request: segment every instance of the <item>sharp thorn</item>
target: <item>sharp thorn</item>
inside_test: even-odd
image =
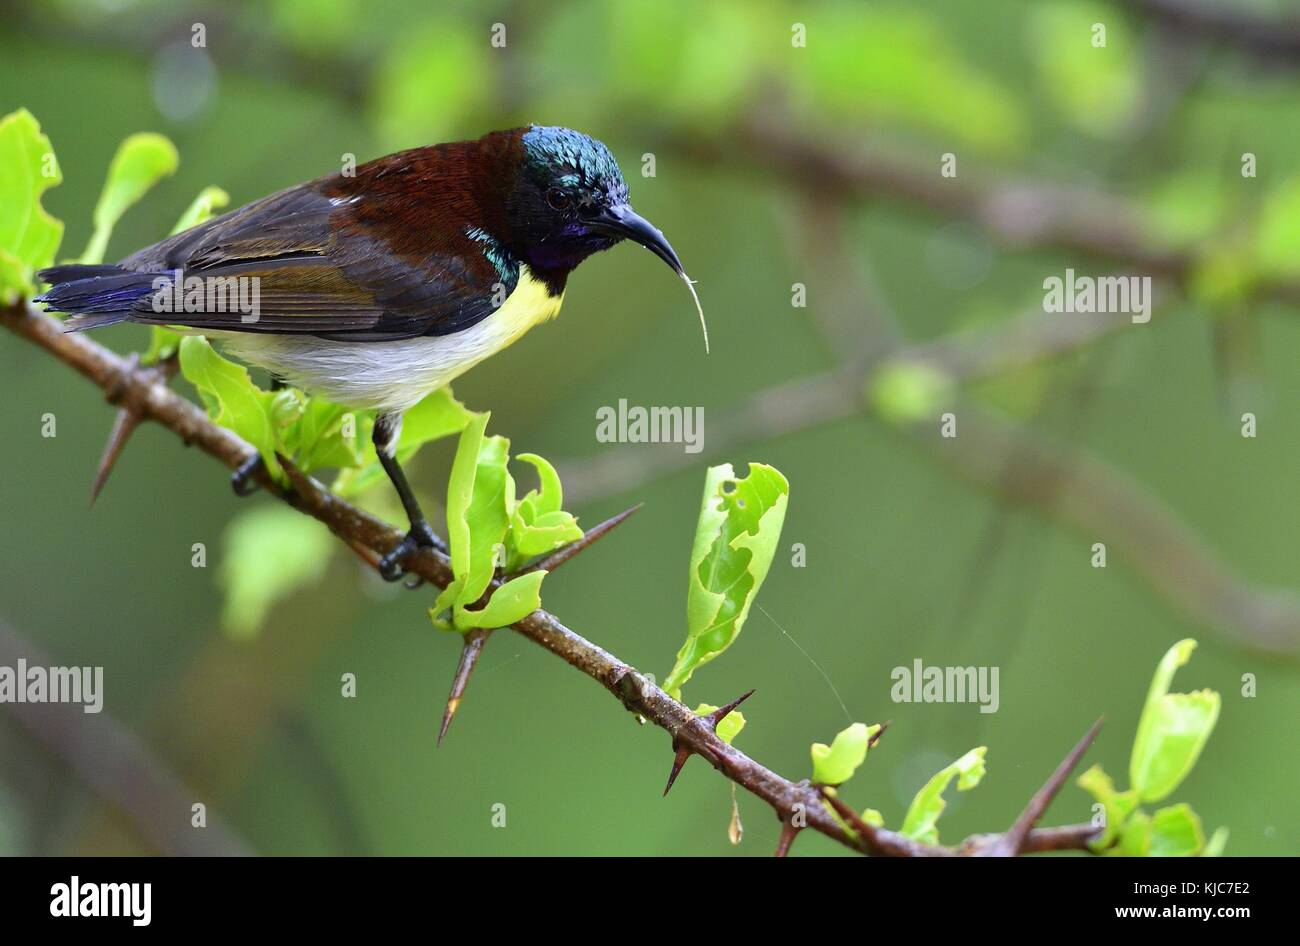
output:
[[[874,827],[865,822],[855,810],[840,799],[833,789],[828,786],[820,786],[819,791],[822,796],[832,807],[841,818],[848,822],[854,831],[868,848],[874,848],[876,844],[876,831]]]
[[[492,632],[491,629],[474,629],[465,633],[465,640],[446,704],[437,738],[437,745],[440,745],[462,701],[470,677],[486,643]]]
[[[685,747],[681,747],[676,750],[675,758],[663,795],[666,796],[672,787],[684,765],[691,755],[691,750]]]
[[[782,858],[786,857],[795,838],[801,829],[794,826],[789,820],[782,822],[782,828],[777,847],[774,853],[775,857]]]
[[[893,720],[886,720],[884,723],[880,724],[880,730],[869,740],[868,749],[875,748],[880,739],[892,724]]]
[[[517,574],[522,574],[540,570],[552,571],[576,556],[613,530],[642,508],[643,503],[639,503],[585,531],[582,537],[558,549],[520,570]]]
[[[128,406],[118,408],[108,440],[103,451],[91,486],[90,501],[92,506],[96,501],[130,437],[140,422],[141,417],[138,411]],[[154,380],[162,380],[165,384],[178,370],[178,361],[174,358],[169,358],[142,372]],[[123,383],[114,387],[109,399],[116,402],[122,393]],[[139,354],[134,354],[129,357],[131,372],[136,371],[139,364]]]
[[[749,698],[756,690],[752,689],[736,699],[712,712],[705,717],[714,729],[734,710]]]
[[[139,416],[129,408],[124,407],[118,409],[107,441],[97,467],[90,491],[90,504],[93,506],[130,437],[140,422]]]
[[[993,845],[985,851],[987,856],[1016,856],[1022,851],[1030,832],[1045,812],[1095,738],[1104,721],[1103,716],[1095,722],[1061,762],[1039,791],[1032,797],[1024,810],[1010,829]]]

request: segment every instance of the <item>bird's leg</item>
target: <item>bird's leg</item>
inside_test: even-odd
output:
[[[401,428],[401,413],[380,413],[376,418],[373,431],[373,440],[380,463],[390,479],[401,501],[410,522],[410,530],[400,543],[380,559],[377,570],[385,580],[396,581],[403,576],[402,562],[411,554],[421,548],[434,548],[445,553],[447,546],[431,529],[395,455],[395,451]]]

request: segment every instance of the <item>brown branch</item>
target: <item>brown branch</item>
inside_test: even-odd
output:
[[[246,843],[209,812],[207,827],[191,827],[192,805],[204,800],[200,794],[183,783],[151,750],[106,710],[87,715],[80,704],[5,702],[3,708],[44,750],[64,761],[79,779],[123,813],[146,843],[162,854],[173,856],[247,856],[253,853]],[[21,657],[33,666],[50,666],[56,663],[0,620],[0,664],[14,666]]]
[[[669,733],[674,747],[702,757],[727,778],[772,807],[782,821],[801,809],[806,816],[806,826],[854,850],[871,853],[864,842],[846,832],[823,803],[820,791],[806,782],[792,783],[718,738],[708,717],[699,717],[632,667],[570,629],[546,610],[538,610],[513,625],[513,629],[605,687],[630,711]],[[233,470],[251,456],[254,449],[231,432],[214,424],[200,408],[169,389],[158,376],[136,370],[131,360],[118,355],[80,334],[64,334],[58,321],[22,306],[0,308],[0,323],[58,358],[107,392],[120,390],[138,406],[141,416],[162,425]],[[260,471],[255,476],[260,486],[300,511],[315,518],[356,551],[382,555],[403,539],[400,531],[339,498],[308,477],[294,471],[291,489],[283,489]],[[1026,852],[1069,847],[1083,851],[1095,830],[1088,825],[1032,832],[1025,845]],[[407,570],[442,589],[453,579],[449,559],[432,549],[424,549],[407,561]],[[886,829],[876,829],[877,842],[913,856],[949,856],[960,849],[926,845]]]
[[[661,134],[669,146],[702,163],[771,173],[798,190],[828,195],[837,201],[878,201],[927,210],[942,218],[967,221],[1000,247],[1016,250],[1053,249],[1127,272],[1184,283],[1200,267],[1200,248],[1169,241],[1140,206],[1108,193],[1050,183],[1003,180],[963,170],[953,179],[939,175],[939,154],[900,157],[862,146],[861,142],[808,131],[796,119],[778,108],[746,117],[727,133],[707,139],[668,128]],[[1300,280],[1264,280],[1254,288],[1257,295],[1293,303],[1300,300]]]
[[[984,848],[978,849],[978,854],[990,856],[1016,856],[1023,852],[1030,833],[1067,780],[1083,755],[1094,741],[1104,720],[1099,718],[1066,756],[1044,785],[1033,797],[1011,828],[993,843]]]
[[[1294,68],[1300,58],[1300,19],[1293,14],[1286,17],[1264,16],[1233,8],[1229,3],[1214,4],[1201,0],[1121,0],[1122,4],[1178,36],[1191,38],[1213,45],[1227,46],[1273,65]]]

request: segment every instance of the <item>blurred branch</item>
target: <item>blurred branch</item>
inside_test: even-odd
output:
[[[1030,310],[1021,316],[989,327],[958,332],[929,342],[901,345],[885,359],[878,355],[871,366],[850,359],[845,368],[784,382],[760,391],[709,425],[707,451],[716,457],[750,441],[775,439],[782,435],[829,424],[854,416],[866,410],[863,392],[875,372],[885,365],[900,363],[929,365],[959,385],[1070,353],[1104,337],[1129,323],[1129,316],[1121,314],[1077,314],[1068,319],[1046,318],[1040,310]],[[665,475],[690,467],[699,457],[684,453],[679,446],[624,445],[611,447],[592,457],[558,462],[564,477],[566,495],[578,503],[631,490]]]
[[[1082,449],[1060,445],[1026,429],[1015,428],[970,405],[953,408],[960,418],[961,436],[940,441],[931,425],[894,426],[962,479],[1009,502],[1022,503],[1067,526],[1091,542],[1102,541],[1173,606],[1240,645],[1284,657],[1300,656],[1300,596],[1291,590],[1258,586],[1239,575],[1163,502],[1124,471]],[[1077,315],[1068,320],[1043,318],[1042,313],[1031,313],[991,329],[965,332],[901,349],[897,355],[874,364],[862,375],[850,370],[813,375],[761,390],[708,426],[707,454],[726,455],[745,443],[775,439],[792,431],[811,429],[873,411],[864,394],[881,366],[903,362],[931,365],[956,382],[969,381],[1062,354],[1103,337],[1127,323],[1127,315]],[[679,446],[635,445],[616,446],[588,459],[558,462],[569,498],[579,502],[636,489],[644,483],[695,464],[701,457],[684,453]]]
[[[856,851],[914,856],[952,856],[969,850],[970,842],[957,848],[923,844],[898,833],[875,828],[872,844],[846,830],[823,802],[820,791],[806,782],[791,783],[720,739],[706,717],[700,717],[654,684],[651,679],[570,629],[552,614],[540,609],[513,625],[513,629],[604,686],[630,711],[669,733],[674,750],[699,755],[739,786],[769,804],[783,822],[795,812],[803,813],[808,827]],[[200,408],[169,389],[156,373],[143,373],[130,361],[81,335],[65,334],[57,320],[21,305],[0,308],[0,324],[55,356],[122,403],[130,404],[143,417],[158,423],[234,470],[254,453],[253,448],[231,432],[212,423]],[[282,489],[260,469],[255,475],[260,486],[298,510],[318,520],[352,548],[383,554],[402,541],[402,532],[342,500],[286,462],[292,488]],[[1097,830],[1087,824],[1029,832],[1022,850],[1065,849],[1085,850]],[[407,570],[442,589],[453,579],[449,559],[434,550],[425,548],[408,560]]]
[[[1104,192],[1044,183],[983,180],[963,169],[956,178],[942,178],[938,153],[910,160],[872,151],[852,142],[801,131],[798,121],[774,115],[751,115],[725,134],[710,138],[665,130],[668,145],[703,163],[746,167],[774,173],[789,185],[803,191],[824,194],[833,200],[882,201],[918,206],[945,217],[966,220],[1001,246],[1013,249],[1053,249],[1124,267],[1127,273],[1167,279],[1182,286],[1200,264],[1197,248],[1173,245],[1158,234],[1156,226],[1137,205]],[[1262,280],[1253,291],[1264,297],[1300,304],[1300,281]]]
[[[1211,45],[1228,46],[1248,55],[1276,65],[1295,67],[1300,58],[1300,19],[1293,14],[1286,17],[1261,16],[1247,10],[1237,9],[1230,3],[1214,3],[1203,0],[1120,0],[1122,4],[1171,33],[1205,42]]]
[[[4,702],[4,709],[38,744],[65,763],[79,779],[100,796],[109,800],[127,817],[147,843],[164,855],[247,856],[253,853],[242,840],[210,817],[205,828],[191,827],[192,805],[202,800],[195,791],[187,786],[131,732],[106,711],[86,714],[81,704],[59,704]],[[20,657],[33,666],[51,666],[56,663],[0,620],[0,665],[15,666]]]

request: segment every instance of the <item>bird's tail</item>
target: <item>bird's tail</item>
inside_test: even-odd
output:
[[[73,316],[63,323],[64,331],[71,332],[114,324],[128,319],[139,300],[155,291],[154,282],[158,274],[128,270],[113,264],[97,265],[65,264],[41,270],[37,277],[50,284],[50,289],[33,301],[43,303],[47,310],[67,313]]]

